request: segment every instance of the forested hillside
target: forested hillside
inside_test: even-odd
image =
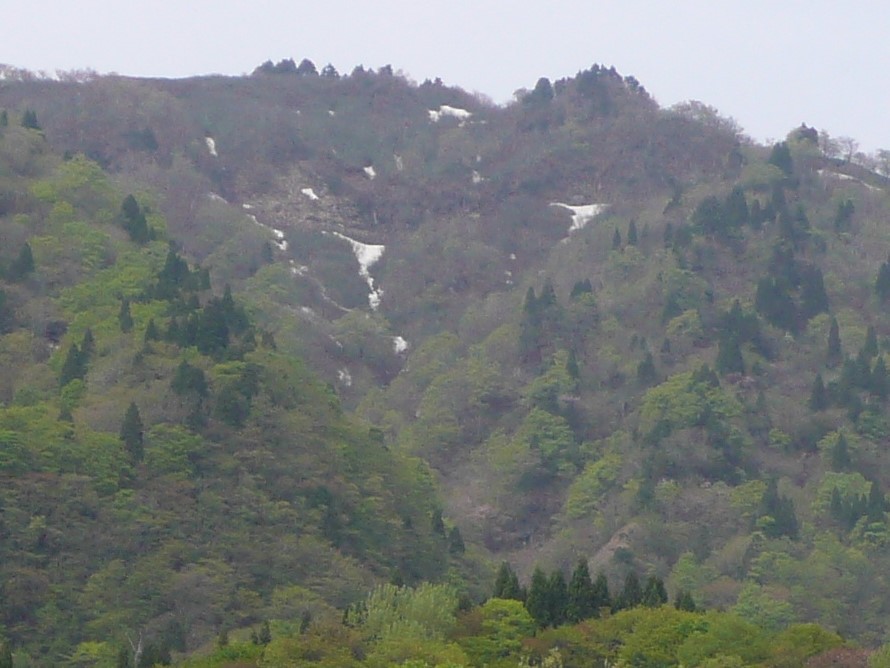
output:
[[[756,145],[734,122],[699,102],[662,110],[636,79],[599,65],[557,82],[542,79],[503,108],[436,81],[416,84],[386,68],[341,73],[285,61],[261,65],[251,76],[148,81],[114,76],[49,81],[9,69],[0,85],[0,366],[2,623],[7,644],[39,664],[102,665],[143,642],[204,665],[376,664],[515,665],[521,658],[556,665],[795,665],[830,650],[857,666],[888,634],[887,490],[890,485],[887,354],[890,349],[890,184],[886,162],[803,124],[773,146]],[[566,579],[579,562],[617,592],[633,577],[660,582],[666,598],[682,608],[609,605],[600,619],[544,618],[492,587],[498,563],[508,562],[530,594],[540,568]],[[682,649],[689,637],[723,627],[758,636],[751,652]],[[640,664],[627,632],[660,628],[662,657]],[[378,606],[414,629],[398,648],[393,630],[357,604]],[[741,663],[707,663],[720,653]]]

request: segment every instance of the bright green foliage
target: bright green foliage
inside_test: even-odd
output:
[[[479,633],[461,640],[461,644],[475,665],[493,664],[497,660],[518,656],[521,651],[523,639],[534,635],[536,627],[535,622],[520,601],[493,598],[481,606],[479,610],[481,617],[481,628]]]
[[[577,448],[574,435],[567,421],[561,416],[553,414],[535,407],[526,417],[515,436],[516,439],[538,455],[543,465],[552,472],[569,471],[574,470]]]
[[[708,613],[700,617],[691,634],[685,639],[677,650],[677,657],[683,666],[702,666],[707,659],[719,657],[737,657],[743,661],[743,665],[757,664],[768,656],[768,636],[764,630],[733,614],[717,613]]]
[[[347,624],[359,629],[364,637],[382,642],[391,638],[427,640],[443,639],[450,631],[456,622],[457,596],[449,586],[424,583],[417,588],[400,587],[390,584],[380,585],[370,592],[362,604],[349,610],[347,616]]]
[[[771,595],[768,589],[751,582],[745,584],[732,611],[744,619],[768,630],[776,630],[785,627],[793,621],[793,607],[786,601],[780,600]]]

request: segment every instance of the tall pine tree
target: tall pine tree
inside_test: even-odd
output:
[[[568,622],[575,623],[596,616],[598,610],[597,606],[596,595],[587,564],[587,559],[581,558],[578,563],[572,575],[568,588],[568,600],[566,608],[566,616]]]

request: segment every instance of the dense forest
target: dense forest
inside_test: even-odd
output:
[[[0,93],[0,668],[7,666],[631,666],[890,666],[888,522],[890,353],[890,154],[863,155],[853,142],[801,125],[771,147],[752,142],[734,122],[698,101],[661,109],[636,79],[599,65],[554,83],[544,78],[503,107],[437,81],[413,82],[385,67],[348,73],[289,60],[261,64],[250,76],[157,80],[72,73],[52,80],[4,66]]]

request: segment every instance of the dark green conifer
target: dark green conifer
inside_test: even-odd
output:
[[[568,586],[568,600],[566,608],[566,618],[568,622],[575,623],[596,616],[598,609],[596,605],[596,596],[587,563],[587,559],[581,558],[578,563],[573,573]]]
[[[74,379],[84,379],[86,372],[86,363],[80,350],[76,343],[71,345],[65,359],[60,375],[60,387],[63,387]]]
[[[132,460],[138,462],[142,460],[144,453],[144,444],[143,425],[140,414],[135,402],[131,402],[126,412],[121,426],[120,435],[120,440],[123,441],[125,448]]]
[[[623,590],[616,598],[613,605],[615,611],[633,608],[639,606],[642,601],[643,593],[639,578],[635,572],[631,571],[626,576]]]
[[[845,471],[849,470],[852,464],[846,439],[842,431],[840,432],[832,449],[831,454],[831,466],[834,471]]]
[[[95,342],[93,334],[89,326],[84,332],[81,343],[80,350],[84,363],[88,363],[95,351]]]
[[[890,260],[883,262],[877,276],[874,288],[877,295],[882,302],[886,302],[890,297]]]
[[[122,299],[118,317],[119,325],[122,332],[127,333],[131,331],[134,325],[134,322],[130,312],[130,304],[128,299]]]
[[[882,400],[886,399],[890,390],[890,379],[888,379],[888,372],[883,357],[879,355],[871,372],[869,389],[872,394]]]
[[[674,605],[677,610],[692,612],[696,612],[696,605],[691,593],[685,590],[679,590],[676,596]]]
[[[548,584],[548,592],[549,624],[555,627],[565,623],[568,600],[568,588],[563,574],[561,570],[557,569],[551,574]]]
[[[151,318],[148,323],[145,332],[144,337],[144,341],[147,342],[160,340],[160,334],[153,318]]]
[[[593,605],[597,615],[600,609],[612,607],[612,601],[607,579],[604,573],[599,572],[593,584]]]
[[[842,350],[838,323],[836,317],[832,317],[829,332],[827,348],[827,362],[829,366],[833,366],[840,362],[842,358]]]
[[[718,352],[715,364],[717,372],[723,375],[730,373],[744,373],[745,369],[744,361],[737,336],[721,336],[718,342]]]
[[[0,127],[7,127],[9,122],[8,117],[8,113],[5,109],[0,112]]]
[[[443,518],[441,509],[434,509],[431,513],[431,528],[434,533],[444,537],[446,534],[446,529]]]
[[[549,581],[545,573],[540,567],[536,567],[532,575],[527,597],[526,596],[525,606],[529,614],[539,627],[544,628],[550,624],[550,610]]]
[[[637,376],[638,382],[642,385],[647,386],[653,383],[657,380],[657,371],[654,364],[654,359],[650,352],[647,351],[643,359],[639,364],[637,368]]]
[[[510,566],[508,562],[504,561],[499,568],[496,578],[493,594],[494,598],[522,600],[521,590],[517,575]]]
[[[821,374],[817,374],[812,387],[808,405],[810,409],[815,412],[822,411],[829,407],[829,398]]]
[[[26,242],[22,246],[16,259],[10,265],[7,271],[7,279],[14,282],[20,281],[35,270],[35,265],[30,244]]]
[[[628,227],[627,238],[627,244],[629,245],[636,246],[638,242],[638,235],[636,226],[635,221],[631,220]]]
[[[783,171],[789,177],[793,172],[793,162],[789,147],[785,141],[774,145],[768,160],[769,163],[777,167]]]
[[[465,544],[458,526],[453,526],[448,533],[448,545],[449,553],[456,555],[463,554],[465,551]]]
[[[620,250],[622,241],[620,233],[617,227],[616,227],[613,234],[612,243],[612,250]]]
[[[862,349],[862,350],[868,360],[874,358],[878,353],[878,346],[875,328],[871,325],[867,327],[866,339]]]
[[[648,577],[644,590],[641,603],[647,607],[660,607],[668,602],[668,596],[663,581],[656,576],[652,575]]]

